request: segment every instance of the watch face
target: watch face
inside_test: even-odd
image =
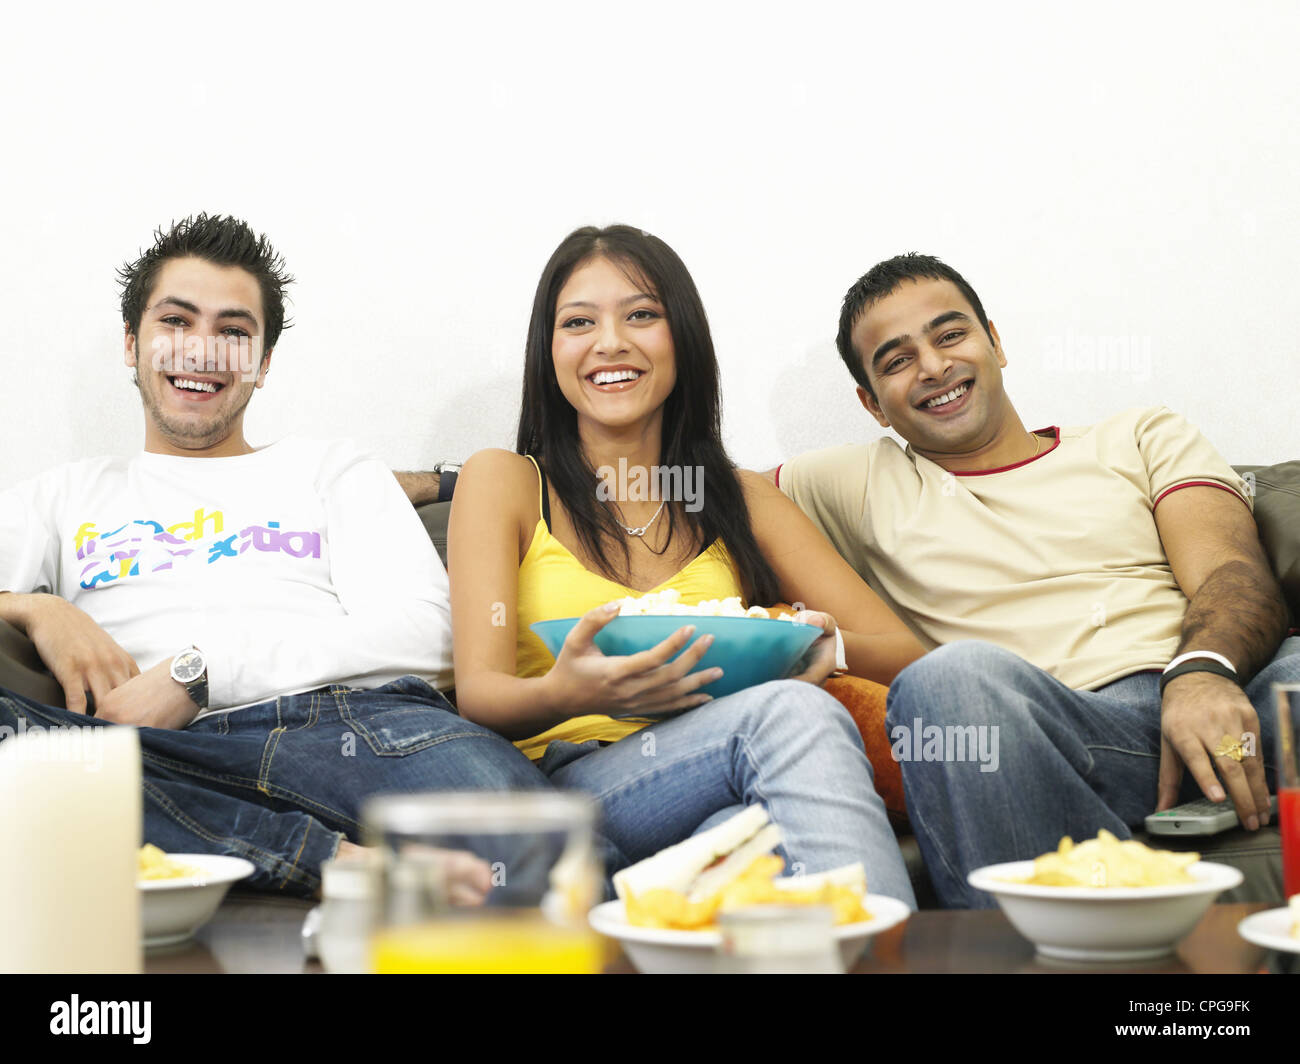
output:
[[[205,663],[202,656],[198,651],[192,649],[184,651],[173,660],[171,671],[172,677],[181,683],[186,684],[198,679],[205,670]]]

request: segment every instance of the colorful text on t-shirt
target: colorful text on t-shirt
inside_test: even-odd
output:
[[[225,558],[236,558],[248,551],[286,554],[295,558],[321,558],[321,534],[317,531],[283,531],[278,520],[250,526],[224,536],[224,514],[220,511],[208,513],[201,507],[193,513],[193,519],[165,526],[155,520],[139,519],[128,522],[108,532],[99,532],[94,522],[84,522],[75,535],[76,558],[85,563],[80,575],[80,587],[89,590],[122,578],[172,569],[177,563],[187,560],[192,564],[205,557],[208,565]]]

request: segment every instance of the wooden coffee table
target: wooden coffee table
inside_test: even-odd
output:
[[[999,910],[925,910],[912,915],[905,923],[878,936],[854,973],[1040,973],[1085,971],[1170,974],[1183,973],[1240,974],[1258,972],[1265,966],[1268,951],[1244,941],[1235,930],[1241,918],[1269,907],[1255,902],[1214,905],[1172,957],[1158,962],[1118,966],[1063,965],[1036,957],[1032,945],[1015,931]],[[146,953],[145,970],[149,973],[246,973],[277,974],[322,972],[319,962],[304,960],[299,931],[312,902],[246,894],[229,896],[215,917],[187,945]],[[630,973],[635,969],[622,957],[607,969],[610,973]]]

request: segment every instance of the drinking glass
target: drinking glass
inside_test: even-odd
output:
[[[587,973],[600,971],[604,956],[600,940],[587,921],[588,912],[598,899],[603,876],[593,853],[594,804],[584,795],[540,792],[492,793],[477,792],[388,795],[370,799],[361,811],[366,842],[380,851],[376,922],[369,949],[372,969],[380,973]]]
[[[1279,829],[1282,839],[1284,890],[1287,897],[1300,893],[1300,752],[1297,748],[1296,736],[1300,729],[1300,684],[1274,684],[1273,688],[1276,699],[1277,721],[1277,778]]]

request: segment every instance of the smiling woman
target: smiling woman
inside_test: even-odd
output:
[[[688,271],[669,246],[637,228],[576,230],[554,252],[538,284],[528,333],[517,453],[485,450],[466,463],[458,480],[448,535],[458,701],[462,715],[511,737],[555,784],[598,794],[616,860],[635,861],[733,815],[738,807],[763,803],[784,833],[784,854],[796,870],[818,871],[861,861],[874,891],[915,901],[853,720],[820,685],[836,665],[836,620],[827,612],[802,615],[823,629],[797,677],[754,686],[713,699],[699,690],[720,678],[720,668],[693,671],[712,642],[687,625],[644,653],[607,657],[594,638],[616,615],[605,603],[649,590],[674,589],[687,604],[736,596],[756,604],[806,600],[839,617],[853,670],[886,683],[922,649],[788,499],[764,478],[736,470],[722,446],[718,367],[702,303]],[[529,626],[534,621],[580,616],[554,659]]]

